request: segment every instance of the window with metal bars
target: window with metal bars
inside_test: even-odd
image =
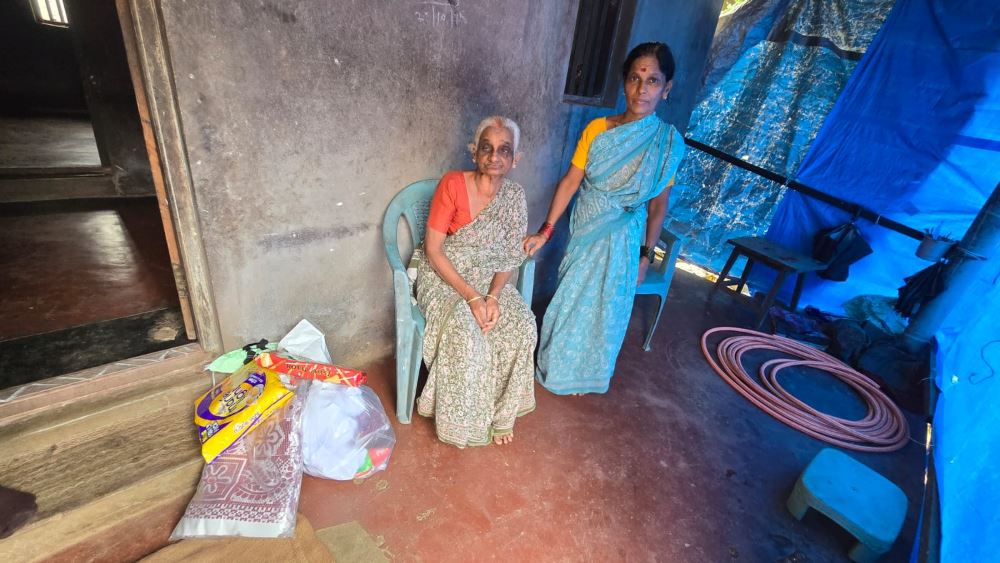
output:
[[[30,0],[31,7],[36,21],[43,24],[64,27],[68,27],[69,24],[63,0]]]
[[[632,22],[635,12],[636,0],[580,0],[563,100],[573,103],[611,107],[615,106],[620,80],[618,70],[624,59]]]

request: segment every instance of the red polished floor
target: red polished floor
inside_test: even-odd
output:
[[[76,202],[49,202],[0,206],[0,308],[0,340],[43,333],[177,305],[178,300],[155,198]]]
[[[316,529],[355,521],[396,561],[534,561],[805,562],[844,561],[853,541],[833,523],[812,512],[801,523],[790,516],[784,502],[801,470],[824,445],[775,421],[739,396],[706,365],[697,343],[707,327],[751,322],[752,314],[738,307],[728,296],[720,296],[706,315],[704,304],[709,282],[678,271],[651,352],[640,349],[646,317],[635,313],[609,394],[559,398],[536,386],[537,410],[517,422],[514,444],[461,450],[436,441],[432,421],[415,416],[412,425],[399,425],[391,415],[398,442],[387,470],[360,482],[337,482],[305,477],[299,507]],[[916,441],[892,454],[851,454],[900,485],[909,497],[910,510],[900,538],[884,561],[907,561],[916,528],[924,465],[922,445]],[[818,382],[810,395],[821,409],[858,408],[849,391],[824,387],[829,382]],[[392,363],[368,366],[371,384],[391,414],[394,401]],[[922,428],[917,416],[910,416],[911,428]]]

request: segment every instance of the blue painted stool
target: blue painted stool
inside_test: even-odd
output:
[[[819,452],[802,473],[786,503],[789,510],[794,517],[801,520],[810,507],[832,519],[860,541],[848,554],[851,560],[858,562],[871,562],[888,552],[901,530],[907,510],[907,498],[898,486],[860,462],[837,450],[826,448]]]

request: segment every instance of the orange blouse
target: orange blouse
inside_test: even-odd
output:
[[[445,174],[439,182],[432,199],[427,223],[427,227],[441,233],[452,235],[464,226],[472,221],[468,192],[466,185],[464,172],[460,171],[452,171]]]

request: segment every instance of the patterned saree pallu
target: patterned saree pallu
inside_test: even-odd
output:
[[[198,428],[203,457],[208,464],[246,434],[251,431],[291,398],[293,393],[282,384],[278,373],[250,362],[223,380],[196,401],[194,422]]]
[[[345,385],[352,387],[358,387],[367,381],[367,377],[364,372],[329,364],[314,362],[293,360],[271,352],[264,352],[256,357],[255,361],[257,365],[299,379],[314,380]]]

